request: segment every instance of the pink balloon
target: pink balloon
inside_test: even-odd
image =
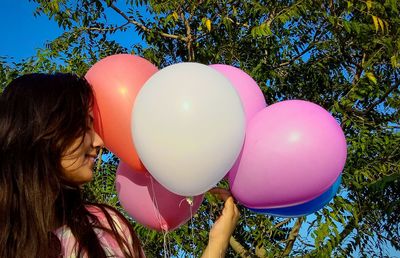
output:
[[[93,65],[89,70],[85,77],[92,86],[94,90],[96,100],[96,104],[94,109],[95,129],[103,139],[105,146],[117,156],[137,171],[146,171],[136,152],[131,134],[131,115],[134,102],[139,91],[147,80],[157,71],[156,67],[144,58],[128,54],[119,54],[106,57]]]
[[[336,120],[323,108],[313,103],[299,100],[291,100],[277,103],[270,106],[259,112],[251,121],[247,128],[243,152],[236,171],[229,173],[229,183],[234,197],[246,207],[259,209],[284,207],[302,204],[315,198],[331,187],[342,171],[346,160],[347,152],[346,142],[344,134]]]
[[[267,106],[264,96],[260,88],[254,79],[245,72],[240,69],[233,66],[222,64],[215,64],[209,66],[215,69],[221,73],[227,78],[229,79],[240,97],[243,107],[245,114],[246,122],[246,126],[248,126],[252,118],[259,112]],[[238,168],[239,162],[241,158],[243,151],[243,149],[234,164],[227,174],[225,178],[227,178],[230,173],[234,173]]]
[[[215,64],[210,66],[218,71],[231,81],[232,84],[238,93],[242,102],[245,113],[246,121],[246,125],[248,125],[250,120],[260,111],[267,106],[263,93],[260,88],[256,82],[246,73],[240,69],[233,66],[221,64]]]
[[[170,192],[158,183],[148,172],[144,173],[138,173],[132,170],[126,163],[120,162],[117,170],[116,185],[119,199],[122,206],[133,219],[139,223],[151,229],[162,231],[171,231],[177,228],[186,222],[196,213],[202,202],[204,195],[200,195],[193,198],[193,204],[191,205],[184,196],[180,196]]]

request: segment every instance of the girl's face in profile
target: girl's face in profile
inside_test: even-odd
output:
[[[83,137],[77,138],[66,150],[61,160],[61,165],[64,169],[63,174],[63,178],[69,183],[73,185],[81,185],[91,181],[93,177],[93,170],[98,149],[103,146],[103,142],[99,135],[94,131],[93,124],[93,115],[91,112],[90,117],[90,126]]]

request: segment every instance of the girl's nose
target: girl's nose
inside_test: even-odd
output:
[[[92,144],[94,148],[99,149],[103,147],[104,147],[104,143],[102,139],[97,133],[98,132],[94,132],[94,135],[93,144]]]

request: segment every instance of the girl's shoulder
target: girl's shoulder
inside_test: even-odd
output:
[[[107,214],[108,214],[116,230],[118,235],[122,237],[130,250],[133,251],[132,247],[137,245],[139,249],[140,257],[145,257],[144,251],[138,241],[137,237],[133,231],[132,225],[128,221],[118,210],[113,207],[107,205],[101,204],[97,204],[93,205],[87,205],[86,208],[90,213],[97,217],[102,227],[108,229],[112,229],[107,218]],[[113,236],[108,232],[98,229],[94,229],[100,240],[103,246],[108,252],[113,257],[124,257],[119,247],[117,242]]]
[[[128,244],[128,246],[133,244],[130,229],[129,230],[130,225],[127,225],[125,220],[121,219],[122,215],[115,209],[106,205],[89,204],[85,206],[88,211],[97,218],[99,223],[100,223],[99,227],[94,227],[93,229],[107,255],[111,255],[113,257],[123,257],[122,252],[113,234],[111,233],[112,227],[114,227],[120,237],[122,237]],[[75,257],[77,250],[77,242],[70,228],[66,226],[63,226],[55,231],[55,233],[60,240],[62,246],[64,257]],[[109,219],[107,219],[107,213],[112,221],[113,226],[110,223]]]
[[[110,206],[102,204],[89,204],[85,206],[88,211],[97,218],[99,222],[101,227],[103,227],[107,229],[111,229],[110,221],[113,224],[119,234],[123,234],[121,235],[126,237],[130,235],[130,231],[129,228],[132,227],[125,217],[116,209]]]
[[[121,218],[122,215],[114,208],[110,206],[101,204],[89,204],[85,205],[85,207],[88,211],[98,219],[102,226],[107,226],[108,222],[107,221],[107,214],[110,216],[114,223],[116,223],[120,224],[123,222]]]

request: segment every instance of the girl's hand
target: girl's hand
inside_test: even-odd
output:
[[[213,258],[217,258],[224,257],[229,244],[229,240],[237,224],[240,214],[238,209],[234,202],[233,198],[228,190],[220,188],[213,188],[209,192],[225,202],[223,210],[221,215],[214,224],[209,234],[209,240],[208,245],[202,257]]]

